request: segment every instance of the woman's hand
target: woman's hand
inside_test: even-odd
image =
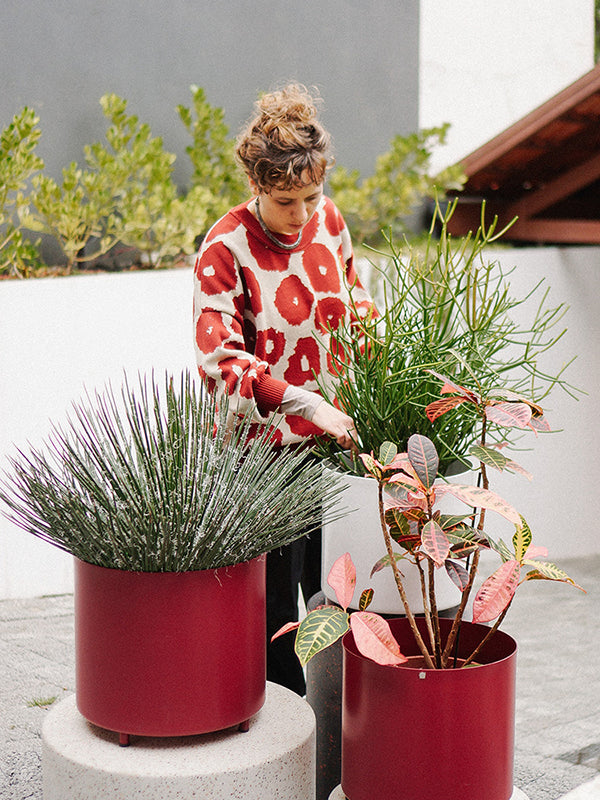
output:
[[[357,434],[354,422],[351,417],[332,405],[323,400],[317,407],[311,421],[333,437],[339,445],[345,449],[350,449],[357,450]]]

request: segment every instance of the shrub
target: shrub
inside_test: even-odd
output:
[[[422,130],[404,137],[397,134],[391,141],[390,149],[377,158],[373,175],[362,180],[358,170],[349,171],[341,166],[332,171],[329,180],[332,198],[344,216],[355,244],[363,244],[376,247],[384,245],[386,234],[396,239],[409,232],[408,220],[425,198],[441,195],[451,189],[459,189],[466,179],[460,166],[450,166],[435,176],[429,176],[431,154],[434,147],[445,143],[449,124],[440,127]]]
[[[205,188],[210,195],[206,211],[208,219],[216,220],[227,212],[229,208],[243,202],[247,195],[247,185],[243,175],[235,160],[234,151],[235,144],[233,140],[228,139],[228,129],[224,121],[224,113],[221,108],[212,106],[208,103],[204,90],[196,85],[192,85],[193,110],[182,105],[176,106],[180,118],[192,138],[192,144],[185,148],[193,167],[192,186]]]
[[[110,195],[103,174],[90,170],[82,170],[75,161],[62,171],[62,185],[46,174],[34,177],[31,201],[34,208],[22,219],[27,228],[52,236],[60,245],[66,259],[66,273],[70,273],[76,263],[95,258],[104,253],[115,243],[114,230],[114,214]],[[96,243],[91,251],[86,251],[86,247],[93,238]]]
[[[37,246],[23,235],[22,215],[26,214],[29,201],[26,191],[28,182],[34,173],[43,168],[44,162],[36,155],[35,150],[41,134],[38,117],[32,109],[25,107],[0,134],[0,274],[7,274],[15,276],[26,276],[40,264],[40,258]]]
[[[40,135],[36,113],[25,108],[2,135],[0,167],[0,271],[22,276],[41,266],[38,250],[22,233],[27,229],[53,237],[63,249],[68,274],[80,263],[97,259],[119,243],[130,249],[142,264],[155,267],[193,253],[208,226],[247,196],[246,181],[234,158],[234,141],[229,138],[223,110],[210,105],[202,88],[192,85],[192,108],[178,104],[177,113],[193,141],[185,148],[192,164],[191,189],[182,194],[173,181],[174,154],[165,151],[161,137],[153,137],[149,125],[127,113],[127,101],[114,94],[105,94],[99,101],[108,123],[106,141],[84,146],[85,166],[74,163],[63,169],[61,183],[44,174],[32,175],[44,165],[33,151]],[[464,177],[458,167],[450,167],[435,177],[429,176],[431,149],[445,141],[447,125],[392,139],[389,151],[378,157],[373,175],[361,181],[360,172],[338,167],[330,175],[331,195],[346,219],[356,245],[385,246],[386,235],[396,239],[409,231],[409,219],[424,198],[461,186]],[[25,190],[29,179],[32,187],[28,197]]]
[[[202,188],[181,198],[172,177],[175,155],[164,150],[161,137],[152,137],[149,124],[139,122],[137,116],[126,114],[126,101],[113,94],[107,94],[101,98],[102,109],[110,124],[106,134],[107,145],[98,143],[86,148],[86,160],[102,178],[103,184],[111,190],[114,209],[114,239],[143,253],[150,266],[160,266],[165,259],[193,252],[195,237],[204,230],[210,198],[208,191]]]

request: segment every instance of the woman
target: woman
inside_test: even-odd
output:
[[[352,288],[352,301],[360,313],[373,305],[356,277],[349,233],[338,209],[323,193],[326,171],[331,162],[330,137],[319,122],[314,100],[302,86],[292,85],[262,96],[257,103],[257,113],[238,138],[236,154],[248,178],[252,198],[229,212],[211,228],[201,246],[195,266],[194,316],[196,353],[199,372],[214,392],[229,394],[230,407],[243,414],[250,410],[259,426],[274,410],[284,415],[274,433],[277,443],[310,447],[313,436],[332,435],[345,449],[353,446],[354,420],[319,396],[317,379],[330,384],[335,379],[327,357],[330,328],[335,328],[346,314]],[[267,638],[286,622],[297,619],[298,585],[301,581],[305,601],[320,589],[320,536],[310,535],[267,557]],[[268,645],[267,678],[304,695],[304,678],[288,636]]]

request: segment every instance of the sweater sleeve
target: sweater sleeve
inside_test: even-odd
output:
[[[287,384],[272,377],[267,363],[256,358],[252,352],[250,332],[246,330],[243,313],[244,301],[244,290],[235,258],[229,249],[220,241],[202,248],[197,258],[194,273],[194,303],[195,351],[199,373],[218,394],[229,394],[231,407],[239,413],[245,413],[251,409],[259,422],[267,415],[280,407]]]

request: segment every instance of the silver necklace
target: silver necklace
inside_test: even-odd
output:
[[[256,213],[258,221],[265,235],[275,244],[279,247],[285,250],[291,250],[297,247],[300,243],[303,231],[300,231],[295,242],[291,243],[286,243],[279,240],[267,227],[262,218],[259,205],[259,200],[257,196],[255,203]]]

